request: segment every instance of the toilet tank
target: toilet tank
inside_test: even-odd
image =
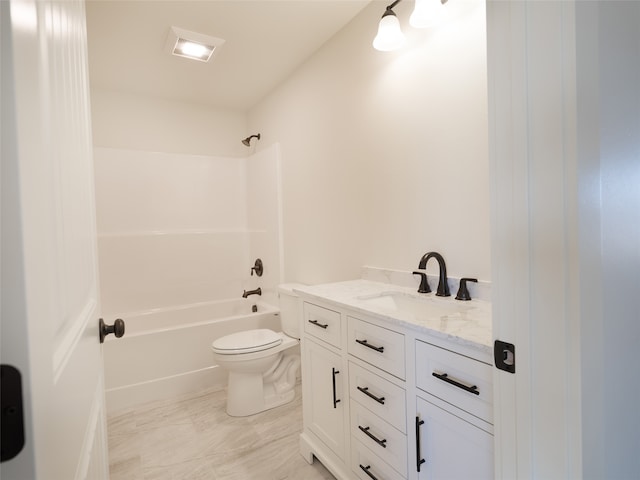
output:
[[[292,289],[304,286],[301,284],[293,284],[282,284],[278,286],[278,293],[280,312],[282,331],[290,337],[300,339],[300,327],[302,312],[302,303],[300,297]]]

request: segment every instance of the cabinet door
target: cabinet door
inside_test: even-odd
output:
[[[310,403],[309,414],[310,418],[305,418],[305,422],[311,431],[317,435],[339,458],[344,459],[345,408],[349,400],[344,394],[343,385],[343,377],[348,373],[342,368],[341,357],[327,349],[307,339],[305,343],[305,370],[302,381],[307,383],[309,393],[303,401]]]
[[[485,431],[438,407],[420,398],[417,398],[417,415],[419,420],[425,422],[418,427],[416,447],[419,447],[418,458],[425,461],[420,466],[419,479],[424,480],[457,479],[455,480],[484,479],[490,480],[494,478],[493,460],[493,436]]]

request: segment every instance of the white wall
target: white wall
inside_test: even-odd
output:
[[[95,163],[98,242],[102,307],[104,312],[118,314],[168,306],[239,297],[249,273],[249,235],[247,229],[246,177],[246,159],[236,158],[148,152],[97,147],[94,154]]]
[[[241,140],[246,137],[246,115],[242,112],[214,109],[206,106],[173,101],[159,98],[108,91],[91,88],[93,138],[94,146],[170,153],[243,157],[248,153],[246,147],[241,144]]]
[[[275,289],[281,278],[281,264],[279,184],[279,149],[277,144],[246,158],[236,158],[163,153],[96,147],[94,151],[98,242],[102,307],[104,313],[121,314],[157,308],[231,298],[239,298],[244,289],[263,288],[265,300],[276,302]],[[256,258],[262,258],[265,272],[261,278],[249,274]]]
[[[402,51],[388,53],[376,52],[370,45],[384,7],[376,1],[326,44],[289,79],[248,113],[250,131],[260,131],[267,145],[277,140],[282,145],[284,222],[285,280],[313,283],[359,277],[362,264],[412,271],[423,253],[434,249],[445,256],[450,276],[475,276],[483,280],[490,280],[485,12],[481,1],[447,25],[432,31],[414,30],[407,25],[412,2],[400,3],[395,10],[410,41]]]

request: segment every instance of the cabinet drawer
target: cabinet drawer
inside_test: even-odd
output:
[[[352,317],[348,317],[348,352],[353,355],[401,379],[405,379],[405,366],[404,335]]]
[[[367,448],[354,438],[352,438],[351,450],[352,454],[351,456],[352,470],[356,475],[356,477],[362,480],[404,480],[404,477],[402,476],[387,464],[377,455]]]
[[[405,393],[404,389],[373,373],[368,370],[350,362],[349,365],[349,379],[350,397],[382,418],[404,433],[406,433],[406,408]]]
[[[417,387],[492,424],[493,420],[493,414],[492,399],[493,395],[492,380],[492,366],[442,348],[420,341],[416,341],[416,383]]]
[[[350,404],[351,410],[351,436],[360,442],[368,448],[376,455],[383,460],[404,477],[407,475],[407,445],[406,435],[396,429],[388,423],[365,408],[356,402],[352,400]]]
[[[341,348],[341,317],[340,313],[305,302],[304,305],[304,328],[305,332],[336,347]]]

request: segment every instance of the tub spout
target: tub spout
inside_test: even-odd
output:
[[[262,291],[261,293],[261,288],[258,288],[254,290],[248,290],[250,291],[244,290],[242,297],[244,298],[248,298],[251,295],[260,295],[261,297]]]

